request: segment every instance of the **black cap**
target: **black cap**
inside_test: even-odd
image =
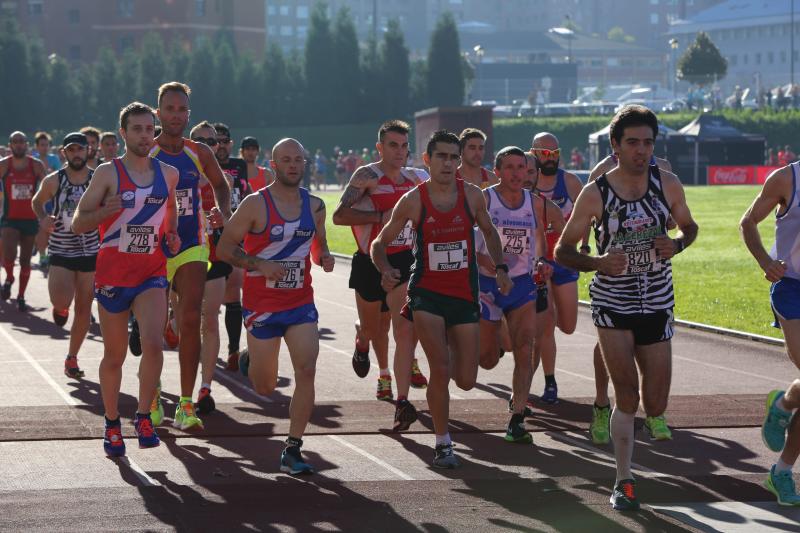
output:
[[[72,144],[78,144],[85,147],[88,146],[88,142],[87,138],[85,134],[80,132],[71,132],[64,137],[62,146],[65,148]]]
[[[260,148],[258,140],[254,137],[250,136],[246,136],[241,140],[240,147],[241,149],[250,148]]]

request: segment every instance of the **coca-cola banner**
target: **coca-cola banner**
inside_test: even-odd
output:
[[[756,166],[756,183],[763,185],[770,173],[782,167],[776,166]]]
[[[735,185],[756,184],[756,167],[752,166],[707,166],[707,185]]]

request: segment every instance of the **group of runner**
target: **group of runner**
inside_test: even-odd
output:
[[[596,271],[590,286],[592,318],[599,336],[594,358],[597,391],[589,434],[597,445],[613,441],[617,472],[611,498],[615,510],[639,509],[631,467],[634,441],[634,416],[641,402],[646,415],[645,427],[656,441],[673,438],[664,418],[670,389],[674,299],[670,259],[693,243],[698,233],[679,181],[665,161],[652,157],[659,122],[648,108],[628,105],[614,116],[609,129],[614,154],[596,167],[587,186],[561,167],[558,140],[546,131],[533,136],[530,150],[508,145],[496,153],[492,172],[482,168],[487,136],[472,127],[458,135],[444,130],[434,132],[421,155],[427,171],[408,166],[410,127],[396,119],[380,125],[376,146],[380,160],[355,169],[332,216],[334,224],[351,226],[357,246],[350,277],[358,312],[352,365],[359,378],[369,374],[371,347],[378,363],[377,400],[395,401],[394,431],[405,431],[418,419],[408,396],[410,387],[425,388],[435,436],[433,465],[444,469],[460,466],[449,432],[449,382],[467,391],[475,386],[479,368],[490,369],[509,351],[514,362],[506,442],[532,443],[524,421],[534,413],[528,398],[534,372],[542,362],[545,384],[541,402],[557,403],[555,327],[570,335],[576,328],[578,271]],[[164,342],[178,342],[181,392],[172,423],[181,430],[204,427],[199,416],[215,410],[210,388],[220,348],[218,313],[224,303],[229,342],[228,368],[248,376],[257,394],[271,394],[277,386],[280,339],[288,348],[295,376],[288,437],[280,459],[280,470],[296,475],[314,472],[301,453],[303,436],[314,406],[314,381],[319,342],[310,264],[332,271],[335,263],[326,243],[324,202],[301,187],[307,152],[297,139],[282,139],[271,150],[270,170],[256,166],[259,144],[252,136],[241,140],[241,159],[231,157],[232,133],[224,123],[199,122],[183,137],[189,124],[190,88],[172,81],[159,88],[157,110],[135,101],[121,111],[119,129],[126,150],[117,158],[109,137],[88,129],[66,135],[61,146],[66,164],[48,175],[42,162],[27,155],[27,139],[20,131],[10,135],[11,156],[0,161],[4,195],[2,225],[3,265],[6,271],[1,297],[8,300],[14,280],[13,267],[19,249],[19,310],[23,310],[34,237],[41,230],[49,236],[50,268],[49,286],[55,323],[65,325],[73,300],[75,308],[64,372],[75,379],[83,376],[76,357],[89,328],[92,296],[97,299],[105,352],[99,370],[105,416],[104,451],[112,457],[126,454],[117,402],[127,349],[140,356],[138,408],[133,421],[140,448],[159,445],[156,427],[164,421],[160,382]],[[775,172],[741,222],[745,242],[773,284],[772,303],[793,360],[800,365],[800,247],[797,163]],[[790,470],[800,451],[800,425],[791,414],[800,406],[800,379],[785,392],[770,393],[763,433],[769,448],[783,453],[765,483],[782,504],[800,505]],[[756,226],[778,206],[776,251],[770,256],[762,246]],[[431,373],[425,378],[414,356],[419,342]],[[389,364],[389,327],[395,342],[392,376]],[[238,349],[242,323],[247,331],[247,351]],[[608,379],[614,383],[615,406],[609,407]],[[595,231],[595,254],[588,242],[590,227]],[[195,402],[198,367],[202,378]]]

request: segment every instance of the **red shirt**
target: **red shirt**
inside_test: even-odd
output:
[[[34,158],[26,156],[28,164],[23,170],[14,169],[13,159],[9,159],[7,173],[2,179],[4,198],[3,220],[36,220],[37,218],[33,211],[31,201],[37,189],[38,181],[34,168]]]

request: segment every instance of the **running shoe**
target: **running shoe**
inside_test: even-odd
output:
[[[206,387],[201,387],[198,396],[198,400],[195,404],[195,407],[197,414],[202,415],[209,414],[215,410],[215,402],[211,394],[210,388]]]
[[[179,429],[184,430],[195,428],[203,429],[203,422],[196,415],[193,403],[189,400],[181,401],[176,409],[176,412],[174,417],[173,426]]]
[[[398,432],[408,430],[411,424],[417,420],[417,409],[407,400],[403,400],[397,402],[394,418],[393,431]]]
[[[11,295],[11,288],[13,284],[13,279],[9,280],[7,279],[0,288],[0,298],[5,301],[9,299]]]
[[[300,447],[296,446],[290,446],[292,447],[287,447],[282,451],[280,463],[280,470],[285,473],[295,476],[300,475],[309,475],[314,473],[314,470],[312,466],[304,461],[301,455]]]
[[[110,457],[120,457],[124,456],[126,452],[120,425],[118,421],[115,425],[106,425],[104,433],[103,445],[106,455]]]
[[[427,388],[428,382],[427,378],[421,372],[418,364],[418,360],[414,357],[412,364],[411,383],[411,387],[419,389],[423,389]]]
[[[435,453],[433,463],[434,467],[445,469],[453,469],[461,466],[460,461],[453,451],[454,445],[451,443],[447,444],[440,444],[435,447]]]
[[[238,369],[241,374],[246,377],[248,376],[249,366],[249,350],[244,350],[240,352],[238,360]]]
[[[506,434],[504,440],[507,442],[529,444],[533,442],[533,438],[530,432],[527,431],[524,424],[524,419],[515,420],[515,415],[513,415],[508,425]]]
[[[667,425],[664,415],[656,417],[646,417],[644,426],[650,436],[651,440],[663,441],[666,440],[672,440],[672,435],[671,431]]]
[[[79,379],[85,377],[85,372],[80,369],[77,362],[77,357],[68,355],[65,359],[64,366],[64,372],[67,377],[75,379]]]
[[[552,405],[558,403],[558,390],[557,385],[554,381],[552,385],[546,385],[543,393],[539,399],[544,403]]]
[[[136,435],[137,435],[140,448],[151,448],[159,446],[160,440],[155,430],[150,414],[141,414],[137,413],[134,422],[134,427]]]
[[[26,303],[25,299],[21,297],[18,297],[17,300],[18,310],[21,312],[26,312],[29,310],[29,306]]]
[[[141,340],[138,323],[139,322],[132,318],[128,341],[129,348],[132,354],[137,357],[142,354]]]
[[[179,335],[176,333],[173,322],[174,322],[174,317],[167,320],[164,332],[164,340],[166,345],[168,349],[174,350],[178,347],[179,343]]]
[[[226,370],[235,372],[239,370],[239,365],[240,351],[234,351],[228,354],[226,366]],[[241,352],[243,353],[246,352],[246,349]]]
[[[768,394],[766,405],[766,415],[762,427],[762,439],[767,447],[774,452],[780,452],[784,447],[787,429],[793,414],[784,411],[776,405],[779,399],[784,396],[784,391],[774,390]]]
[[[352,365],[355,372],[358,377],[363,378],[367,376],[370,367],[369,350],[369,343],[367,343],[366,347],[359,346],[358,339],[358,335],[360,332],[360,326],[357,322],[355,325],[357,333],[354,343],[355,346],[354,353],[352,360]]]
[[[639,511],[640,505],[635,495],[635,480],[631,479],[626,479],[621,481],[614,487],[610,502],[615,510],[630,511]]]
[[[592,418],[590,426],[590,435],[592,442],[596,445],[604,445],[609,443],[610,439],[610,418],[611,410],[610,405],[599,407],[597,405],[593,405],[592,410]]]
[[[529,399],[526,403],[523,413],[524,418],[529,418],[534,416],[534,405]],[[508,406],[508,413],[514,413],[513,407],[513,398],[509,399]]]
[[[376,396],[377,399],[383,401],[393,401],[392,380],[391,375],[387,375],[385,376],[379,376],[378,380]]]
[[[158,426],[162,423],[164,415],[164,408],[161,399],[161,387],[160,382],[157,387],[156,392],[150,406],[150,417],[151,421],[154,426]]]
[[[67,323],[69,315],[69,309],[59,310],[53,307],[52,313],[53,321],[57,326],[62,327]]]
[[[791,471],[775,472],[775,464],[771,468],[767,478],[764,483],[765,488],[776,496],[778,504],[784,506],[800,506],[800,495],[797,494],[795,485]]]

